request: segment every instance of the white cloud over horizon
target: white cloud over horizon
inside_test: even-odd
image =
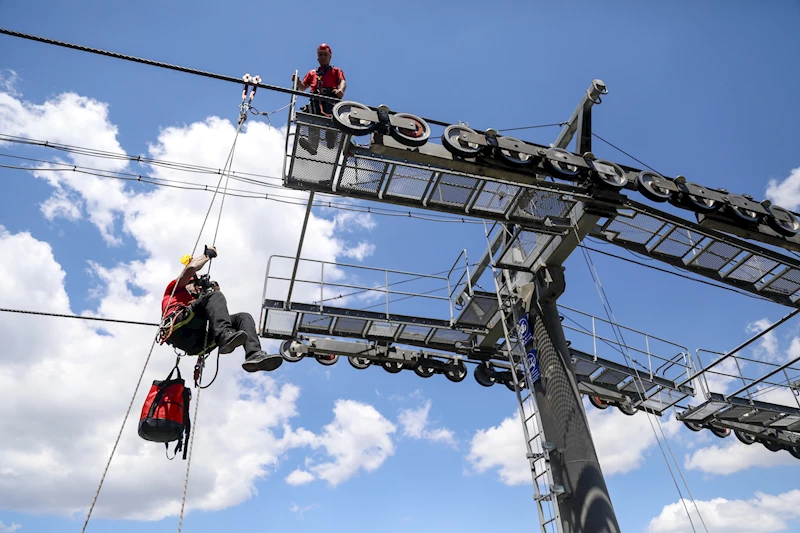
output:
[[[647,533],[688,533],[699,530],[703,522],[710,533],[771,533],[791,531],[797,531],[800,526],[800,490],[792,490],[775,496],[756,491],[753,498],[746,500],[730,500],[723,498],[715,498],[709,501],[696,500],[697,510],[691,500],[684,500],[665,506],[659,516],[652,519],[647,528]],[[691,517],[691,523],[685,511],[688,507]],[[698,515],[697,509],[702,517],[702,523]]]
[[[0,407],[0,495],[4,508],[25,512],[80,516],[88,507],[155,332],[153,328],[8,314],[0,324],[5,345],[0,357],[0,388],[8,398]],[[87,219],[109,246],[117,246],[126,238],[136,246],[138,259],[126,262],[102,262],[86,257],[87,269],[98,289],[93,309],[76,309],[65,289],[66,277],[86,273],[65,272],[49,244],[22,230],[13,233],[0,226],[0,256],[14,260],[0,262],[4,307],[156,322],[165,285],[180,271],[179,257],[190,250],[212,195],[164,188],[132,188],[118,181],[61,173],[37,173],[50,186],[51,196],[42,200],[42,214],[54,223]],[[359,427],[344,425],[347,407],[320,436],[291,424],[296,418],[300,388],[265,374],[245,375],[240,366],[242,350],[221,358],[219,376],[211,389],[202,392],[187,510],[220,510],[253,497],[256,481],[267,476],[279,457],[295,448],[317,446],[331,454],[316,466],[315,475],[340,484],[360,469],[376,469],[383,461],[374,455],[360,463],[338,447],[335,430],[344,438]],[[156,347],[95,509],[93,516],[154,521],[178,513],[185,463],[164,460],[162,446],[140,440],[136,433],[137,415],[152,380],[165,378],[175,357],[169,346]],[[233,312],[246,311],[257,317],[261,301],[256,296],[270,254],[295,254],[304,207],[227,197],[217,243],[220,255],[212,266]],[[105,103],[71,93],[61,94],[41,104],[26,103],[17,93],[0,92],[0,129],[6,133],[125,154]],[[203,121],[161,130],[149,148],[152,157],[218,168],[224,162],[236,128],[227,120],[211,117]],[[284,133],[254,121],[239,136],[235,170],[280,175]],[[304,249],[309,256],[332,262],[349,249],[334,218],[311,215]],[[127,168],[128,162],[71,154],[65,159],[82,165],[119,170]],[[219,177],[181,173],[165,167],[151,167],[149,175],[214,184]],[[373,224],[371,217],[351,213],[349,233]],[[210,243],[215,227],[210,221],[199,244]],[[309,289],[297,288],[297,298],[313,298]],[[183,362],[184,379],[190,380],[192,362]],[[31,390],[37,391],[38,402],[24,401]],[[392,453],[391,442],[380,449],[385,456]]]
[[[405,409],[400,412],[398,420],[403,429],[403,435],[416,439],[421,439],[444,443],[452,447],[456,446],[455,436],[452,430],[443,427],[437,428],[429,428],[429,417],[431,406],[431,401],[427,400],[420,408],[414,409]]]

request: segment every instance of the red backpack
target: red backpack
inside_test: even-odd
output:
[[[183,459],[186,459],[190,429],[189,405],[191,398],[191,390],[185,386],[177,364],[164,381],[154,381],[143,406],[138,427],[138,435],[145,440],[156,442],[163,442],[168,449],[168,442],[178,440],[174,453],[177,454],[183,448]],[[177,371],[177,379],[172,379],[173,374]]]

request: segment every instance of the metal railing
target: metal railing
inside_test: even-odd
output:
[[[281,255],[272,255],[268,260],[262,297],[262,302],[266,299],[270,280],[289,282],[290,286],[285,297],[285,307],[288,311],[291,301],[293,287],[298,284],[309,285],[315,285],[319,287],[319,300],[314,300],[314,304],[319,306],[320,313],[324,310],[325,302],[337,299],[343,299],[361,294],[380,293],[384,294],[385,315],[388,321],[391,315],[390,305],[392,296],[401,296],[405,299],[412,298],[417,298],[447,302],[450,322],[454,321],[453,303],[450,297],[452,293],[450,280],[447,276],[443,276],[414,273],[410,272],[319,260],[299,258]],[[365,285],[355,282],[349,283],[325,280],[326,266],[329,273],[337,269],[349,268],[382,274],[382,284]],[[274,264],[282,260],[307,264],[319,265],[319,279],[304,279],[297,277],[288,277],[271,273]],[[448,296],[440,296],[429,293],[445,290],[445,287],[426,293],[397,290],[392,286],[416,280],[433,280],[441,283],[446,286]],[[331,288],[348,289],[353,289],[353,292],[326,298],[326,290]],[[411,279],[390,283],[390,275],[411,276]]]
[[[576,323],[578,327],[562,322],[563,329],[591,338],[592,342],[592,354],[595,361],[598,357],[598,342],[611,348],[626,358],[631,358],[631,364],[635,364],[648,373],[651,380],[654,376],[677,381],[683,374],[688,379],[692,377],[696,371],[690,352],[686,347],[660,337],[618,324],[602,318],[559,304],[559,309],[580,315],[590,322],[590,326],[585,326],[570,317],[564,317]],[[618,329],[620,333],[627,332],[639,339],[639,343],[624,338],[620,339],[607,337],[598,332],[598,328],[604,326]],[[655,353],[654,344],[663,345],[665,350],[671,348],[677,351],[675,355],[668,357]],[[646,365],[637,359],[637,355],[646,357],[647,361]],[[636,346],[643,341],[643,347]],[[671,369],[678,368],[676,372]]]

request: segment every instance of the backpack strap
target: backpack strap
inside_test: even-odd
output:
[[[183,459],[186,460],[187,456],[189,441],[191,430],[191,422],[189,414],[189,403],[191,399],[191,392],[188,388],[184,388],[184,430],[183,453]],[[181,446],[180,439],[176,448],[176,454]]]

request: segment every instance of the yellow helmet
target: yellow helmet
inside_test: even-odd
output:
[[[188,254],[186,254],[180,258],[180,262],[185,266],[192,260],[192,256]]]

